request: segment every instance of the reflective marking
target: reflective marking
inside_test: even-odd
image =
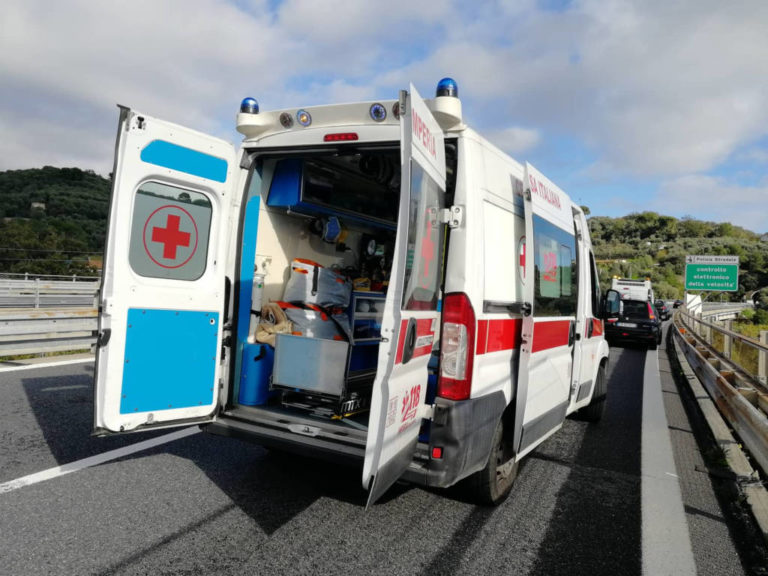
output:
[[[94,362],[94,358],[82,358],[79,359],[55,362],[40,363],[21,365],[16,366],[12,365],[4,366],[0,367],[0,373],[35,369],[40,368],[56,367],[61,366],[78,364],[83,363]]]
[[[76,389],[80,389],[91,388],[91,386],[81,385],[72,385],[68,386],[61,386],[47,387],[40,390],[43,392],[51,392],[71,390]]]
[[[643,574],[684,576],[697,574],[679,483],[677,476],[663,400],[659,372],[658,353],[649,351],[646,355],[643,383],[641,451],[642,560]]]
[[[167,443],[193,435],[201,430],[197,427],[190,427],[155,438],[143,441],[124,447],[60,466],[49,469],[0,484],[0,495],[20,488],[38,483],[104,463]]]

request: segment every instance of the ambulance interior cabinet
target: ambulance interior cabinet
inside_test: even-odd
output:
[[[379,343],[381,339],[381,325],[386,296],[382,293],[370,292],[352,292],[349,310],[349,315],[352,331],[351,349],[349,365],[350,376],[367,372],[375,372],[378,361]]]
[[[352,165],[346,165],[343,160],[326,159],[285,159],[278,161],[268,195],[267,204],[273,207],[283,207],[299,213],[313,216],[327,214],[362,222],[379,228],[394,229],[397,218],[397,197],[394,191],[383,189],[381,184],[362,174]]]

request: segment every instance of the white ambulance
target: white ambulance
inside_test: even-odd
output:
[[[568,415],[578,411],[588,420],[599,420],[604,406],[608,349],[599,317],[600,290],[584,212],[532,165],[517,163],[463,123],[456,82],[443,78],[433,100],[423,100],[412,85],[395,100],[314,107],[260,113],[255,99],[243,100],[236,127],[245,137],[238,152],[225,141],[121,107],[102,289],[96,374],[94,432],[104,434],[195,424],[212,433],[242,438],[285,451],[358,462],[372,504],[398,479],[443,488],[464,480],[480,502],[499,503],[510,491],[520,459],[560,428]]]

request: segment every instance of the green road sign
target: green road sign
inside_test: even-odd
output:
[[[685,289],[690,290],[719,291],[738,291],[738,278],[739,256],[705,256],[687,255],[686,260]]]

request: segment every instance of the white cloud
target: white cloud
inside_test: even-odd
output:
[[[725,161],[739,146],[768,133],[768,78],[763,71],[768,68],[768,38],[763,27],[768,18],[768,3],[757,0],[736,3],[643,1],[583,0],[564,12],[542,12],[531,10],[512,19],[483,12],[462,31],[450,30],[445,43],[436,47],[428,57],[408,68],[417,75],[451,66],[464,85],[468,111],[490,104],[503,106],[511,120],[567,134],[587,144],[604,163],[611,163],[618,172],[645,175],[675,175],[708,170]]]
[[[703,175],[689,175],[663,182],[651,204],[657,212],[678,216],[691,215],[697,218],[717,222],[730,222],[759,233],[768,231],[768,191],[768,182],[760,186],[736,186],[724,179]]]
[[[541,141],[541,136],[538,131],[519,127],[510,127],[499,131],[492,131],[484,134],[486,138],[495,145],[507,153],[513,156],[532,149],[536,147]]]
[[[73,1],[5,0],[0,27],[0,123],[5,138],[0,145],[0,169],[71,164],[105,173],[111,169],[118,103],[233,140],[238,138],[232,122],[241,97],[256,96],[263,109],[391,97],[411,79],[427,98],[440,77],[452,76],[459,81],[465,120],[510,153],[535,153],[537,165],[557,165],[585,190],[591,180],[621,188],[621,179],[651,181],[666,177],[663,190],[684,205],[687,193],[698,194],[697,188],[684,185],[691,174],[705,174],[738,155],[740,162],[761,163],[767,153],[763,144],[768,131],[768,39],[764,32],[768,6],[765,0],[669,2],[665,0],[575,0],[561,10],[543,11],[536,1],[431,2],[424,0],[394,0],[386,4],[341,0],[265,0]],[[761,209],[754,212],[768,212],[768,204],[758,188],[730,189],[730,193],[746,195]],[[577,143],[579,155],[567,157],[569,142]],[[585,154],[590,165],[577,166]]]

